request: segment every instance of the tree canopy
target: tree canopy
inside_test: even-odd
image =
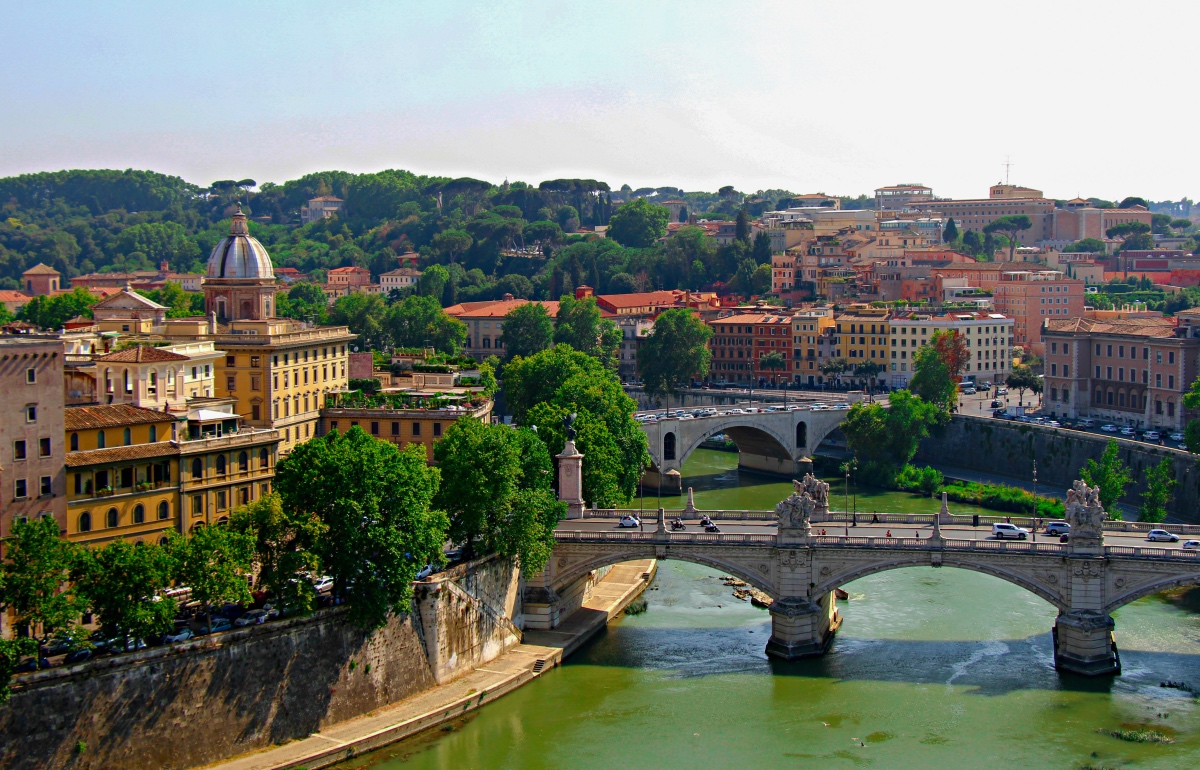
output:
[[[708,374],[712,354],[708,346],[713,330],[689,309],[678,308],[668,310],[659,315],[650,334],[642,339],[637,355],[638,373],[649,393],[672,395],[678,387],[685,385],[694,377],[702,379]]]
[[[506,356],[510,358],[517,356],[527,357],[547,349],[553,344],[554,330],[553,323],[545,306],[538,302],[531,302],[516,306],[506,314],[504,320],[502,339]]]
[[[668,209],[651,203],[646,198],[638,198],[622,206],[612,215],[606,235],[625,247],[645,248],[650,246],[665,233],[670,214]]]

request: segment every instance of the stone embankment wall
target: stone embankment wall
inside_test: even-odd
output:
[[[1033,462],[1036,458],[1039,493],[1062,498],[1089,459],[1099,460],[1107,444],[1108,436],[1023,423],[956,415],[948,426],[922,442],[916,461],[999,475],[1026,481],[1032,481]],[[1191,523],[1200,522],[1200,471],[1195,456],[1185,451],[1117,438],[1120,459],[1129,467],[1134,479],[1122,501],[1137,506],[1145,489],[1144,472],[1165,457],[1171,461],[1178,484],[1168,510],[1172,518]]]
[[[16,677],[11,701],[0,707],[0,767],[12,770],[55,768],[153,770],[193,767],[293,739],[396,702],[462,674],[495,657],[519,641],[512,619],[521,617],[519,576],[508,562],[490,560],[452,570],[417,588],[417,613],[392,618],[384,628],[366,633],[346,624],[341,608],[323,611],[310,618],[283,620],[184,643]]]

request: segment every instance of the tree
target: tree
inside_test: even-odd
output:
[[[529,302],[513,308],[504,317],[502,338],[506,357],[510,359],[516,356],[528,357],[550,347],[553,343],[554,329],[553,324],[545,305],[539,302]]]
[[[423,271],[421,276],[418,280],[417,289],[419,294],[430,297],[440,301],[446,286],[450,281],[450,273],[441,265],[430,265]]]
[[[740,208],[735,218],[735,239],[746,244],[750,244],[750,220],[749,215],[745,208]]]
[[[983,228],[983,232],[988,235],[993,235],[998,232],[1007,235],[1009,242],[1009,258],[1011,262],[1015,257],[1015,251],[1018,241],[1017,236],[1020,231],[1027,230],[1032,227],[1032,219],[1027,215],[1010,215],[998,217]]]
[[[1120,209],[1127,209],[1139,206],[1148,209],[1150,208],[1149,204],[1144,198],[1135,196],[1130,196],[1123,199],[1116,207]]]
[[[751,276],[750,289],[753,294],[760,295],[768,293],[770,291],[772,283],[772,269],[770,263],[758,265],[754,270]]]
[[[328,322],[328,299],[324,292],[319,285],[305,281],[293,285],[284,297],[276,297],[277,313],[282,317],[313,321],[319,324]],[[204,312],[202,303],[199,312]],[[203,299],[201,294],[201,304]]]
[[[712,357],[708,345],[713,330],[689,309],[675,308],[666,311],[659,315],[650,334],[642,338],[637,354],[637,366],[639,375],[649,393],[671,395],[681,386],[685,385],[694,377],[704,378],[708,373]]]
[[[435,298],[428,296],[412,295],[390,306],[387,311],[385,322],[392,341],[399,347],[419,348],[430,347],[447,354],[457,354],[465,344],[467,336],[467,326],[462,321],[447,314]]]
[[[526,575],[534,574],[544,567],[554,543],[554,528],[565,513],[566,505],[555,498],[551,490],[553,464],[545,444],[533,431],[523,428],[516,430],[504,425],[486,425],[474,418],[464,417],[454,422],[433,449],[443,477],[434,503],[450,515],[450,540],[465,544],[465,553],[497,553],[516,560]]]
[[[752,251],[752,257],[759,266],[767,265],[771,266],[773,250],[770,236],[765,232],[759,232],[754,236]]]
[[[964,234],[962,238],[964,247],[971,255],[976,256],[981,255],[984,249],[984,243],[976,231],[968,229]]]
[[[957,226],[952,216],[948,221],[943,233],[943,242],[950,244],[955,242],[959,239],[959,234]]]
[[[1148,223],[1134,221],[1121,223],[1108,228],[1105,233],[1108,238],[1116,238],[1127,239],[1132,236],[1142,234],[1149,234],[1152,228]]]
[[[1190,419],[1185,426],[1185,444],[1190,452],[1200,453],[1200,419]],[[1196,378],[1182,398],[1184,407],[1190,410],[1200,409],[1200,378]]]
[[[82,604],[68,583],[70,570],[77,557],[79,547],[61,537],[58,526],[53,516],[45,516],[29,521],[14,520],[11,535],[4,545],[8,563],[4,565],[3,581],[0,585],[0,605],[13,614],[15,628],[27,628],[30,636],[45,641],[55,634],[72,631],[82,610]]]
[[[143,639],[152,641],[172,628],[178,609],[176,600],[161,594],[170,586],[175,573],[176,563],[167,549],[155,543],[132,543],[118,538],[101,548],[82,550],[71,572],[72,580],[87,608],[98,618],[101,625],[115,630],[123,640],[122,649],[128,649],[130,640]]]
[[[554,343],[565,343],[579,351],[596,357],[614,371],[620,362],[617,356],[622,334],[612,321],[602,318],[594,297],[576,298],[570,295],[563,295],[560,300],[554,328]]]
[[[18,318],[45,329],[60,329],[66,321],[77,316],[91,317],[91,307],[100,299],[81,287],[77,287],[70,292],[54,296],[41,295],[33,298],[18,312]]]
[[[1146,490],[1141,494],[1142,501],[1139,511],[1139,521],[1149,523],[1158,523],[1164,521],[1167,513],[1166,508],[1171,498],[1174,489],[1177,483],[1173,477],[1173,471],[1170,461],[1164,456],[1157,465],[1150,468],[1145,472],[1145,478]]]
[[[621,206],[611,217],[607,235],[621,245],[630,248],[647,248],[664,235],[670,214],[666,208],[651,203],[644,198],[638,198]]]
[[[905,389],[891,393],[888,409],[877,403],[858,403],[852,406],[841,426],[849,449],[864,462],[861,477],[875,484],[884,485],[890,484],[898,470],[914,457],[921,441],[929,435],[929,428],[940,421],[942,412],[937,405],[929,403]]]
[[[884,365],[875,361],[869,361],[860,363],[855,366],[855,374],[871,382],[873,388],[875,384],[875,380],[886,368]]]
[[[297,446],[277,467],[276,484],[285,508],[315,516],[327,528],[316,549],[325,571],[334,578],[336,593],[348,601],[350,622],[366,630],[382,626],[390,613],[406,612],[411,596],[410,583],[425,563],[440,562],[449,522],[445,513],[429,508],[438,486],[439,470],[427,466],[425,449],[418,443],[400,449],[391,443],[376,440],[356,426],[342,435],[335,431]]]
[[[278,493],[274,492],[235,510],[230,516],[229,529],[250,535],[255,541],[256,584],[271,596],[277,607],[285,608],[293,614],[306,615],[316,607],[316,592],[311,581],[305,576],[320,573],[320,562],[315,551],[327,528],[311,513],[285,508]]]
[[[1043,385],[1042,380],[1029,366],[1022,364],[1016,364],[1007,378],[1006,383],[1008,387],[1019,389],[1019,403],[1023,403],[1025,390],[1035,393],[1042,392]]]
[[[471,247],[473,240],[471,234],[459,229],[447,229],[433,237],[432,244],[437,251],[446,257],[451,264],[455,263],[457,257],[464,253]]]
[[[214,604],[219,606],[228,603],[248,603],[251,599],[247,583],[252,571],[255,554],[255,537],[250,533],[233,529],[223,524],[195,527],[188,536],[172,538],[167,548],[176,560],[178,580],[191,588],[191,600],[199,601],[204,610],[207,626],[211,629],[211,609]]]
[[[777,386],[777,376],[778,370],[787,368],[788,363],[786,357],[778,351],[769,351],[758,359],[758,365],[760,368],[772,371],[772,383]]]
[[[577,446],[584,455],[583,476],[585,498],[607,508],[631,500],[648,459],[645,435],[632,417],[638,405],[623,390],[616,374],[591,357],[561,344],[528,358],[516,357],[504,369],[504,387],[507,402],[520,426],[535,427],[552,455],[560,454],[566,439],[562,421],[568,414],[576,413]]]
[[[820,362],[819,367],[820,371],[827,377],[840,378],[840,375],[847,371],[849,364],[848,360],[844,358],[831,358]]]
[[[380,349],[386,346],[388,339],[384,324],[388,311],[387,303],[381,295],[358,292],[352,292],[336,300],[330,313],[330,319],[333,323],[348,326],[351,332],[359,336],[365,347]]]
[[[964,337],[951,330],[940,330],[935,332],[930,341],[912,355],[914,375],[910,384],[911,390],[927,402],[935,404],[947,412],[957,403],[958,381],[970,358],[970,352],[967,348]]]
[[[1093,238],[1084,238],[1063,248],[1063,253],[1097,253],[1102,254],[1106,252],[1106,247],[1103,241]]]
[[[1093,459],[1089,459],[1085,467],[1080,470],[1081,478],[1090,485],[1099,487],[1099,495],[1102,506],[1112,519],[1122,518],[1116,507],[1126,488],[1133,480],[1128,468],[1121,462],[1118,456],[1119,448],[1117,442],[1111,438],[1107,443],[1099,464]]]

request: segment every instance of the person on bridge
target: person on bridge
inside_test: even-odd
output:
[[[890,538],[892,537],[892,534],[889,528],[886,532],[885,537]]]

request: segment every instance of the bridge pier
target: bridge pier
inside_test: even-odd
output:
[[[1098,612],[1083,610],[1072,610],[1058,615],[1053,631],[1056,669],[1091,676],[1118,674],[1121,670],[1119,655],[1113,636],[1115,625],[1111,616]]]
[[[681,473],[677,470],[671,469],[661,473],[658,469],[651,467],[644,471],[639,483],[643,494],[655,495],[660,494],[664,495],[677,496],[683,493]]]
[[[772,633],[766,647],[766,655],[783,660],[794,660],[822,655],[829,649],[841,620],[836,608],[836,597],[830,592],[814,600],[792,597],[776,601],[769,610],[772,620]]]

